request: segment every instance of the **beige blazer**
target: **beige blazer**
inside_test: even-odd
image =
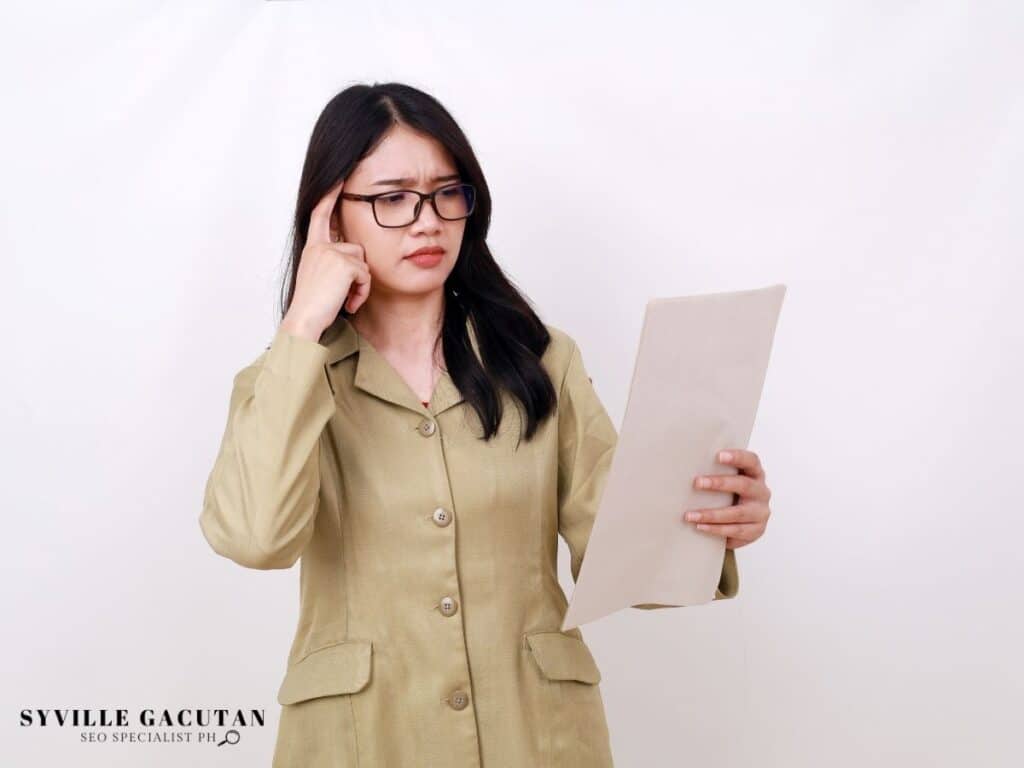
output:
[[[557,534],[567,541],[576,580],[618,435],[587,374],[579,348],[566,332],[549,325],[552,341],[541,359],[559,393],[559,407],[529,442],[519,439],[520,417],[514,401],[503,392],[505,415],[498,436],[484,443],[481,424],[446,372],[442,374],[426,408],[392,365],[343,318],[315,342],[278,331],[268,349],[234,377],[226,428],[207,486],[199,525],[212,550],[243,566],[260,569],[287,569],[301,558],[299,620],[277,696],[281,711],[273,759],[274,768],[411,767],[479,768],[612,767],[610,741],[599,684],[601,675],[579,628],[559,630],[568,603],[557,578]],[[739,588],[735,552],[727,549],[716,599],[734,596]],[[471,344],[480,353],[470,324]]]

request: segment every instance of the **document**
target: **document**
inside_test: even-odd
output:
[[[687,607],[713,601],[724,561],[725,539],[682,520],[686,509],[731,506],[733,494],[693,488],[694,477],[703,474],[736,474],[738,469],[717,462],[718,451],[730,447],[747,448],[759,402],[786,285],[778,284],[758,289],[678,297],[652,299],[647,303],[623,422],[583,561],[561,629],[569,629],[643,602]]]

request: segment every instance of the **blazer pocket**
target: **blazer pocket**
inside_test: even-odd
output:
[[[601,679],[600,671],[587,645],[580,639],[559,631],[546,631],[527,634],[525,639],[534,659],[538,665],[542,674],[549,680],[572,680],[588,684],[598,684]]]
[[[362,690],[370,680],[372,663],[372,642],[368,640],[345,640],[312,651],[289,667],[278,693],[277,700],[280,705],[289,705],[319,697],[353,693]]]

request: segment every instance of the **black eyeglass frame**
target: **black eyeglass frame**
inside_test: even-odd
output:
[[[468,182],[456,182],[441,187],[428,194],[409,189],[397,189],[369,195],[341,192],[339,197],[350,200],[369,202],[376,222],[381,228],[401,228],[409,226],[417,221],[424,201],[429,200],[438,217],[446,221],[459,221],[467,218],[475,211],[476,197],[476,188]],[[415,206],[413,219],[408,223],[400,225],[385,225],[380,222],[376,209],[375,201],[379,198],[399,193],[400,192],[410,193],[420,197]],[[449,218],[442,215],[438,209],[435,198],[437,194],[454,187],[466,187],[470,190],[471,198],[470,208],[465,215],[455,218]]]

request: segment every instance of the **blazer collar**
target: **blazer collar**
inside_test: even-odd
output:
[[[353,325],[344,317],[340,317],[325,331],[320,343],[328,348],[328,365],[333,365],[358,352],[353,382],[356,387],[374,396],[422,414],[436,415],[462,402],[464,398],[447,371],[441,371],[428,407],[424,406],[401,375],[381,353],[377,351],[369,341],[358,333]],[[480,360],[479,345],[471,322],[467,317],[466,328],[474,352]]]

